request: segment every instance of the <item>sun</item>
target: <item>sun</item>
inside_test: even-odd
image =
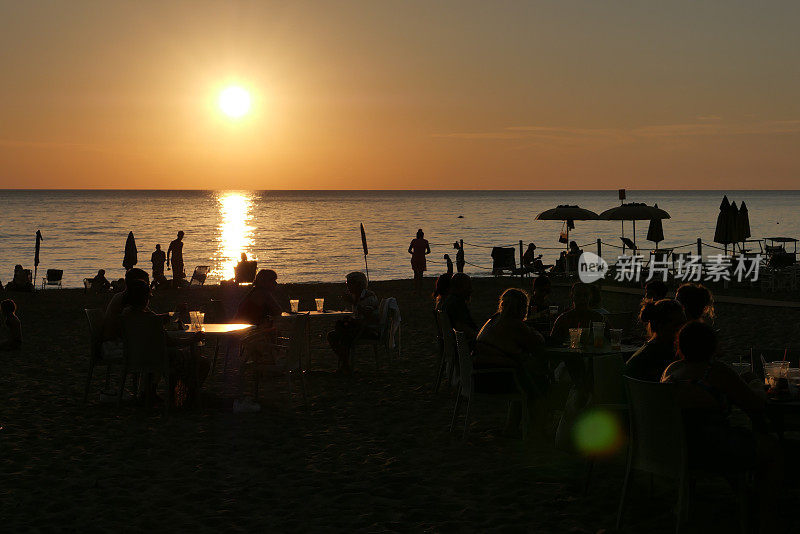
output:
[[[251,105],[251,98],[249,92],[240,86],[230,86],[222,90],[219,96],[219,106],[222,112],[227,116],[231,118],[239,118],[244,116],[250,111]]]

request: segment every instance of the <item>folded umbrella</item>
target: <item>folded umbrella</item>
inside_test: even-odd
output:
[[[658,247],[658,243],[664,240],[663,224],[661,219],[655,218],[657,219],[651,219],[648,228],[646,239],[649,241],[656,243],[656,250]],[[654,204],[654,208],[658,208],[657,204]]]
[[[138,263],[138,253],[133,232],[131,231],[128,235],[125,246],[125,250],[123,262],[122,264],[126,271],[131,269],[135,265]]]

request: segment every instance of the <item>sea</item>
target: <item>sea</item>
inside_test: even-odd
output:
[[[428,261],[429,276],[444,271],[444,253],[454,257],[453,242],[463,240],[468,274],[490,275],[492,246],[514,246],[519,262],[519,242],[536,244],[546,263],[553,263],[563,246],[558,241],[563,222],[535,220],[538,213],[561,204],[577,205],[598,212],[619,205],[618,191],[300,191],[0,190],[0,280],[4,284],[12,278],[15,263],[34,269],[35,231],[40,230],[43,237],[40,251],[39,278],[49,268],[62,269],[64,287],[82,287],[82,280],[105,268],[109,280],[124,276],[123,253],[128,232],[133,232],[138,250],[138,267],[151,271],[150,256],[157,243],[165,250],[180,229],[185,232],[184,258],[188,276],[196,265],[210,265],[209,282],[232,278],[242,252],[258,262],[259,268],[273,268],[279,275],[279,282],[342,281],[347,271],[367,269],[372,280],[400,279],[412,277],[408,247],[419,228],[432,245]],[[746,201],[753,238],[781,236],[800,238],[800,191],[626,191],[627,201],[656,204],[672,216],[662,222],[665,238],[658,246],[695,250],[697,238],[703,239],[705,255],[719,253],[712,241],[723,194],[738,205]],[[622,235],[633,239],[633,223],[613,221],[576,221],[569,238],[588,250],[596,251],[596,240],[601,238],[603,257],[617,257]],[[636,244],[645,250],[656,246],[646,240],[648,221],[638,221],[635,230]],[[365,263],[359,225],[364,224],[368,249]],[[757,242],[747,246],[759,251]]]

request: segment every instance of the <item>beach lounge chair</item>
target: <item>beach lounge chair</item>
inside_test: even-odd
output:
[[[305,372],[303,368],[303,357],[308,358],[309,350],[308,330],[309,326],[309,313],[299,313],[291,318],[287,337],[279,337],[273,341],[270,335],[263,332],[245,337],[242,343],[260,343],[266,350],[267,359],[258,356],[245,364],[253,370],[255,376],[254,393],[254,399],[259,400],[259,386],[262,378],[269,377],[286,376],[288,383],[288,397],[291,404],[293,388],[293,376],[298,378],[303,400],[303,405],[307,408],[307,396],[305,378]]]
[[[475,369],[473,363],[473,358],[465,336],[463,332],[455,331],[456,351],[458,356],[460,372],[460,382],[450,428],[450,432],[453,431],[462,399],[467,403],[464,419],[464,427],[462,439],[466,438],[469,427],[470,412],[473,398],[480,397],[489,397],[509,401],[509,408],[511,402],[520,402],[522,407],[523,439],[527,436],[528,429],[527,396],[518,381],[515,368],[497,368]],[[480,380],[486,377],[492,377],[508,384],[507,390],[500,392],[482,392]]]
[[[254,281],[257,271],[257,261],[242,261],[235,268],[235,284],[250,283]]]
[[[502,275],[506,270],[511,274],[517,273],[517,269],[515,257],[515,249],[512,247],[493,247],[492,249],[491,256],[493,260],[492,275],[497,276]]]
[[[680,531],[688,518],[690,490],[693,480],[710,475],[719,476],[723,473],[713,473],[690,468],[682,413],[678,401],[676,384],[648,382],[625,377],[625,383],[629,402],[630,436],[627,466],[617,518],[617,529],[621,528],[634,470],[661,476],[678,481],[677,525],[676,532]],[[724,474],[738,482],[742,528],[746,533],[746,504],[747,500],[744,470]]]
[[[63,270],[57,269],[47,269],[46,275],[42,280],[41,288],[44,289],[49,286],[56,286],[61,289],[62,287]]]
[[[105,392],[109,388],[111,365],[117,365],[122,366],[123,360],[122,355],[116,356],[104,354],[102,346],[102,335],[104,314],[102,309],[84,309],[88,320],[90,332],[90,343],[89,366],[88,374],[84,394],[84,404],[88,401],[88,397],[91,387],[94,369],[98,366],[106,365]]]
[[[166,335],[160,318],[156,315],[140,312],[133,312],[122,316],[122,331],[124,359],[119,391],[118,404],[122,401],[126,381],[129,374],[139,374],[141,378],[151,378],[156,381],[160,375],[166,384],[167,394],[164,404],[164,410],[166,415],[173,400],[172,390],[169,386],[170,362],[167,350]],[[148,396],[153,390],[150,386],[149,380],[144,381]]]
[[[197,266],[194,271],[190,280],[189,285],[192,286],[196,285],[199,286],[203,286],[208,274],[210,270],[210,266]]]
[[[354,353],[358,346],[372,346],[377,370],[379,367],[379,348],[383,348],[389,357],[389,364],[393,363],[395,348],[399,358],[401,349],[400,340],[400,318],[399,309],[394,298],[386,298],[380,300],[378,311],[380,319],[379,328],[379,334],[377,338],[367,338],[357,335],[353,343],[351,357],[354,362]]]

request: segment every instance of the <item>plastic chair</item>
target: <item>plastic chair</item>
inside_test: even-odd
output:
[[[473,363],[473,358],[465,336],[463,332],[454,331],[460,371],[460,382],[450,429],[451,433],[454,428],[462,398],[466,401],[467,405],[464,420],[464,429],[461,439],[465,439],[468,431],[471,406],[473,397],[490,397],[496,399],[503,399],[509,402],[520,402],[522,406],[523,438],[527,436],[528,422],[527,395],[518,382],[516,370],[512,368],[497,368],[475,369]],[[481,376],[503,376],[510,377],[515,391],[501,393],[483,393],[475,390],[475,378]]]
[[[434,387],[434,392],[438,392],[444,375],[452,387],[457,387],[460,382],[458,370],[458,360],[456,350],[456,340],[449,317],[445,311],[436,311],[436,315],[442,338],[442,351],[440,356],[439,367],[436,380]]]
[[[55,286],[60,289],[62,286],[63,270],[57,269],[47,269],[46,275],[42,280],[41,288],[44,289],[49,286]]]
[[[379,319],[379,330],[377,338],[368,338],[362,337],[361,332],[357,335],[352,345],[353,350],[360,346],[372,346],[377,370],[379,367],[379,348],[383,347],[390,359],[391,364],[393,361],[393,352],[395,348],[392,344],[396,345],[399,357],[401,346],[399,340],[399,318],[390,305],[389,301],[395,299],[391,298],[385,298],[380,301],[378,309]],[[393,333],[396,329],[398,333],[398,339],[393,339]]]
[[[710,474],[696,470],[690,470],[688,463],[688,452],[683,417],[678,403],[677,384],[648,382],[624,377],[630,408],[630,444],[626,471],[618,513],[616,528],[620,529],[634,470],[640,471],[678,480],[678,494],[676,532],[680,532],[683,525],[688,518],[690,490],[693,480],[699,476]],[[743,471],[738,473],[742,527],[746,531],[745,503],[746,497]]]
[[[106,365],[106,370],[105,389],[108,389],[110,381],[110,370],[111,365],[123,365],[123,357],[119,356],[104,355],[102,347],[102,335],[104,315],[102,309],[84,309],[88,320],[90,332],[90,342],[89,369],[84,394],[84,404],[87,403],[95,366]]]
[[[164,404],[166,414],[172,401],[172,390],[169,386],[170,365],[166,342],[166,335],[159,317],[145,312],[135,311],[122,315],[122,332],[124,355],[123,372],[121,377],[118,404],[121,402],[128,373],[144,374],[153,374],[156,379],[162,375],[167,383],[167,398]],[[147,387],[148,396],[153,388]]]
[[[272,361],[259,360],[258,355],[254,360],[245,363],[253,369],[255,376],[254,398],[258,400],[259,387],[262,376],[286,376],[288,381],[288,392],[289,400],[291,404],[293,387],[292,377],[298,374],[303,398],[303,404],[307,408],[307,396],[305,378],[305,372],[302,361],[304,356],[308,357],[309,349],[307,331],[309,324],[309,313],[302,313],[292,316],[287,337],[279,337],[273,341],[269,333],[261,332],[247,336],[242,341],[243,345],[251,344],[260,345],[267,349],[267,355]]]

